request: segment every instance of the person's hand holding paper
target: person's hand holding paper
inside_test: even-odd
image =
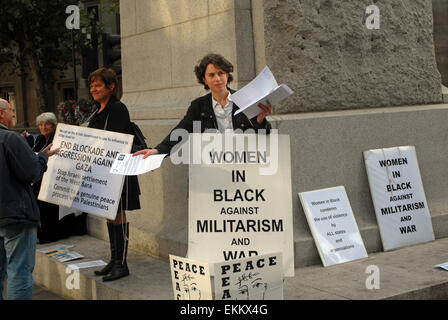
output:
[[[277,104],[294,92],[285,84],[278,85],[270,69],[266,66],[255,79],[239,90],[231,95],[230,98],[240,109],[234,114],[236,115],[242,112],[250,119],[257,116],[257,122],[261,123],[266,116],[272,113],[273,105]]]

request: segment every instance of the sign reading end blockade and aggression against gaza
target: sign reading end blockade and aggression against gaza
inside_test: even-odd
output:
[[[208,134],[190,136],[189,143],[193,145],[193,155],[202,154],[202,163],[189,165],[189,235],[188,258],[215,263],[275,252],[282,252],[283,257],[282,261],[284,276],[294,276],[292,201],[289,136],[284,135]],[[242,141],[246,141],[245,146],[238,144]]]
[[[367,257],[367,253],[353,214],[344,186],[330,188],[300,193],[299,195],[303,208],[320,256],[324,266],[328,266],[346,262]]]
[[[44,201],[90,213],[109,219],[115,220],[124,180],[124,176],[111,174],[109,172],[114,159],[118,153],[130,153],[134,136],[115,132],[62,124],[58,124],[53,142],[53,148],[60,148],[60,152],[49,159],[47,170],[44,174],[38,199]]]
[[[429,210],[424,191],[415,149],[413,146],[398,147],[365,151],[364,156],[372,198],[384,249],[389,250],[415,244],[434,240],[434,234]]]

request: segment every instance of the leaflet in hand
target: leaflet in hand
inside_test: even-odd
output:
[[[255,79],[239,90],[230,96],[230,98],[240,109],[234,114],[236,115],[242,112],[250,119],[258,115],[262,111],[258,106],[259,102],[265,105],[268,99],[272,106],[277,104],[287,97],[293,94],[293,91],[285,84],[278,85],[270,69],[266,66]]]
[[[162,162],[166,155],[167,154],[160,154],[152,155],[146,158],[147,159],[142,159],[144,155],[138,155],[134,157],[130,154],[123,154],[119,153],[115,159],[109,172],[113,174],[124,175],[139,175],[156,169],[160,167]]]

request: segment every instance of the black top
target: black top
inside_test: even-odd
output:
[[[88,127],[122,133],[128,134],[132,134],[130,126],[130,116],[127,107],[119,100],[112,96],[105,107],[101,112],[94,115],[89,122]],[[118,210],[133,210],[140,209],[140,204],[139,200],[140,190],[137,176],[126,176],[121,199]],[[98,108],[100,107],[99,103],[95,102]],[[129,197],[127,197],[127,189],[129,193]],[[105,124],[107,119],[107,125]]]
[[[50,144],[52,143],[54,138],[55,133],[54,131],[50,137],[49,136],[48,142],[46,141],[45,136],[41,134],[37,137],[33,146],[32,145],[32,150],[35,152],[39,152],[41,151]]]
[[[112,96],[104,109],[100,113],[96,113],[92,118],[89,123],[88,127],[93,128],[106,130],[116,132],[128,134],[132,134],[130,127],[130,118],[129,113],[126,106],[119,100]],[[99,103],[95,102],[99,111]],[[105,127],[107,119],[107,129]]]

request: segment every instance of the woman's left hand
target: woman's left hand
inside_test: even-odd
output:
[[[261,103],[258,104],[258,106],[262,111],[257,117],[257,121],[260,125],[262,123],[266,116],[272,114],[273,108],[273,107],[269,101],[270,100],[266,100],[266,106]]]

